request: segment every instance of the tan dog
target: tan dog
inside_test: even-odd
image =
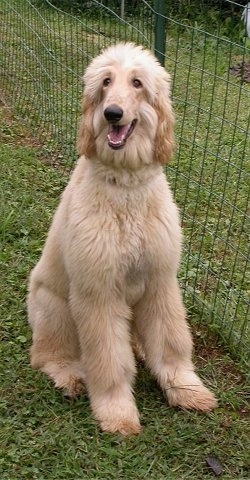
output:
[[[132,345],[134,337],[144,351],[146,363],[157,379],[168,399],[170,405],[207,411],[215,407],[216,401],[195,373],[191,358],[192,342],[176,277],[181,252],[181,235],[178,213],[162,168],[170,160],[174,146],[173,125],[174,121],[169,94],[169,76],[150,52],[132,44],[119,44],[106,50],[92,61],[86,72],[83,111],[78,143],[80,158],[55,214],[41,258],[31,274],[28,299],[29,321],[33,331],[33,345],[31,351],[31,364],[46,373],[54,380],[56,386],[65,389],[68,395],[77,395],[86,384],[94,415],[103,430],[125,434],[138,433],[140,429],[139,415],[133,395],[133,384],[136,368]]]

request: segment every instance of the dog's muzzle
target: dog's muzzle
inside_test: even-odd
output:
[[[132,133],[135,127],[137,120],[135,119],[129,124],[123,125],[119,123],[122,119],[123,115],[123,110],[119,106],[114,104],[107,107],[104,111],[104,115],[109,124],[108,136],[107,137],[109,146],[113,149],[118,149],[123,148],[125,144],[127,139]]]

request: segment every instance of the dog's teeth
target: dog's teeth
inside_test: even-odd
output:
[[[121,140],[117,141],[113,141],[110,137],[110,135],[108,135],[108,138],[109,142],[113,144],[114,145],[118,145],[122,144],[122,143],[124,140],[125,136],[122,136]]]

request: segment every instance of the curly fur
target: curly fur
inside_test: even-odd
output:
[[[150,52],[132,44],[120,44],[107,49],[92,61],[84,76],[85,86],[78,140],[79,160],[55,214],[41,258],[31,273],[28,300],[29,321],[33,331],[33,344],[31,350],[31,364],[51,376],[57,387],[65,389],[66,393],[73,396],[81,392],[86,386],[94,415],[103,430],[125,434],[139,433],[140,429],[139,415],[133,395],[133,381],[136,373],[135,350],[139,351],[164,391],[170,405],[207,411],[217,405],[214,396],[204,386],[194,371],[192,360],[192,341],[176,276],[181,253],[181,234],[178,213],[162,168],[172,157],[174,146],[174,118],[170,101],[169,76]],[[114,108],[122,113],[121,119],[107,119],[107,109]],[[121,137],[122,128],[128,131],[129,124],[134,128],[126,138]]]

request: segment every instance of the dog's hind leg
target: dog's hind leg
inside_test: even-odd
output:
[[[71,316],[66,300],[42,284],[32,282],[30,292],[28,298],[28,304],[29,322],[33,331],[33,343],[31,349],[31,365],[35,368],[39,369],[45,373],[54,380],[55,386],[64,390],[65,394],[72,397],[81,393],[84,389],[84,373],[80,361],[80,349],[76,329]]]
[[[205,387],[200,379],[194,371],[194,367],[192,361],[192,340],[190,331],[185,318],[185,312],[176,278],[166,278],[161,286],[155,277],[144,296],[136,306],[135,311],[137,329],[144,347],[146,358],[146,362],[156,377],[168,399],[170,405],[190,409],[195,409],[203,411],[208,411],[216,406],[216,400],[213,394]]]
[[[135,361],[130,340],[130,322],[131,312],[129,308],[122,300],[117,300],[111,293],[103,295],[100,291],[100,295],[90,299],[85,298],[83,302],[76,294],[72,299],[71,307],[74,314],[74,318],[78,328],[79,338],[81,344],[83,364],[86,375],[86,383],[94,416],[99,422],[102,430],[114,433],[119,432],[124,435],[137,434],[140,430],[139,416],[133,395],[133,380],[136,372]]]

